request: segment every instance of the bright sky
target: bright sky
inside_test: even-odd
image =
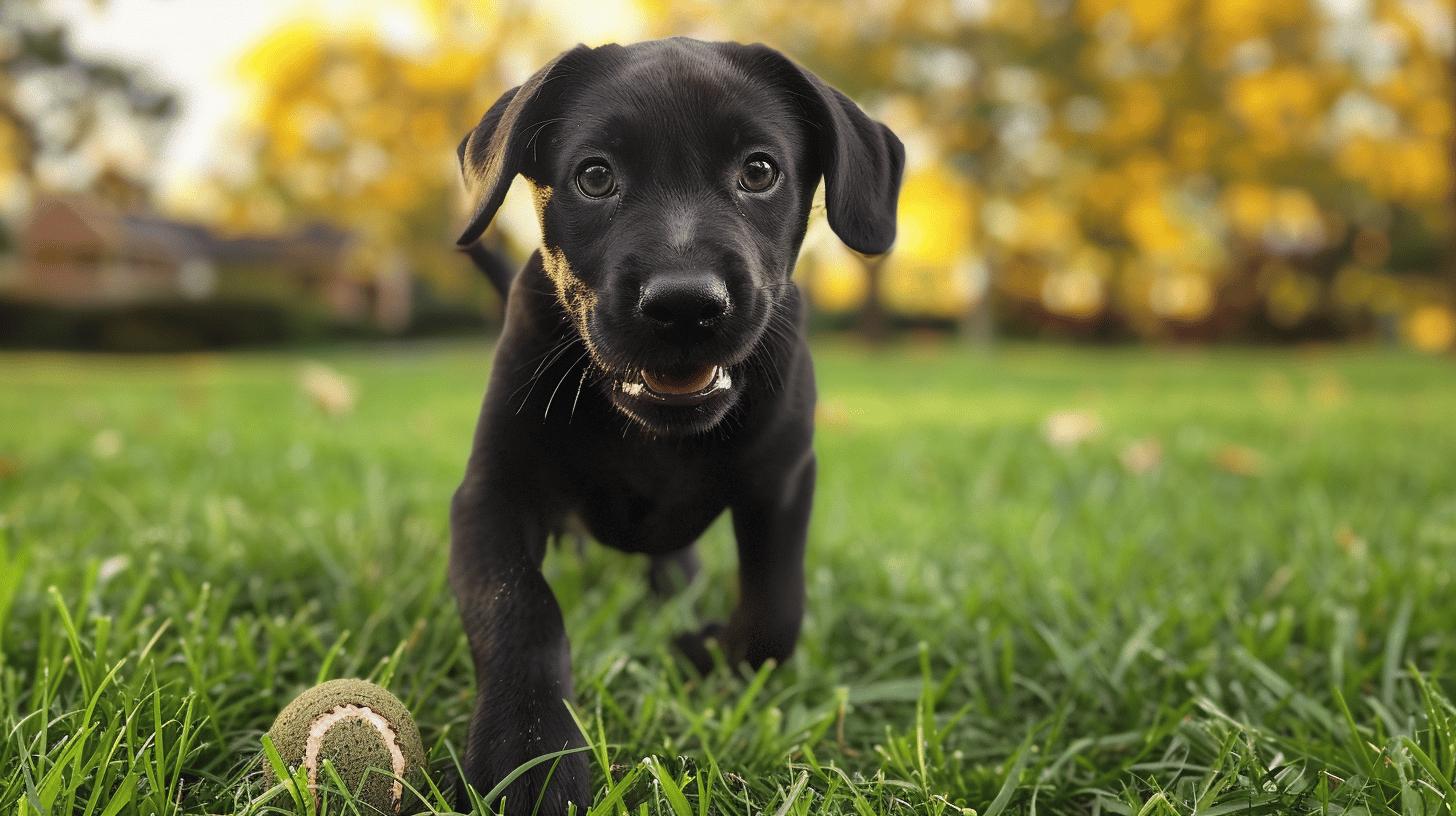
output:
[[[77,48],[90,53],[113,56],[152,71],[162,83],[181,94],[182,111],[162,152],[158,179],[164,195],[212,164],[212,151],[227,127],[238,120],[247,95],[234,70],[239,57],[263,36],[288,21],[303,17],[345,26],[369,20],[382,36],[405,45],[419,43],[426,31],[409,0],[111,0],[98,6],[93,0],[49,0],[48,11],[70,23]],[[586,0],[579,2],[541,4],[540,12],[557,20],[564,38],[589,42],[635,38],[632,33],[640,28],[638,15],[630,0]]]

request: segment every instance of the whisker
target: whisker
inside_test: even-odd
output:
[[[534,358],[523,363],[517,367],[517,371],[523,370],[534,363],[538,364],[532,376],[539,374],[541,367],[540,363],[553,353],[569,343],[573,338],[569,335],[564,337],[546,351]]]
[[[588,375],[593,368],[590,364],[582,370],[582,374],[579,382],[575,397],[574,397],[570,414],[568,418],[568,425],[574,419],[574,415],[576,410]]]
[[[567,343],[562,345],[559,351],[533,375],[529,382],[530,388],[522,399],[520,404],[516,410],[516,415],[521,412],[533,393],[537,383],[539,383],[542,374],[552,366],[565,352],[571,348],[572,343]],[[580,337],[578,336],[573,340],[580,342]]]
[[[584,359],[588,356],[589,351],[583,351],[583,353],[571,363],[558,381],[557,385],[553,390],[548,400],[543,413],[543,422],[549,415],[550,409],[561,386],[574,368]]]

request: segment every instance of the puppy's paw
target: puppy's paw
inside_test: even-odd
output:
[[[676,647],[689,661],[700,674],[707,675],[712,671],[717,661],[716,655],[723,655],[723,639],[724,625],[719,622],[709,622],[696,631],[683,632],[675,637],[673,642]]]

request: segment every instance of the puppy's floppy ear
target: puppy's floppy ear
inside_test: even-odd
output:
[[[899,138],[887,127],[869,118],[853,101],[777,51],[761,44],[738,46],[740,63],[752,74],[766,77],[785,90],[810,123],[825,182],[828,220],[832,229],[847,246],[862,254],[875,255],[886,252],[895,240],[897,203],[904,167],[904,148]]]
[[[578,45],[553,59],[522,84],[505,92],[488,110],[474,129],[467,133],[457,149],[462,174],[468,191],[474,203],[474,211],[469,223],[457,241],[457,245],[466,246],[476,241],[494,217],[517,173],[521,171],[528,147],[542,127],[550,121],[551,113],[565,88],[564,78],[576,72],[591,49],[583,45]]]

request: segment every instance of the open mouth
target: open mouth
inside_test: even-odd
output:
[[[704,366],[691,370],[675,372],[656,372],[641,370],[634,379],[627,379],[620,382],[620,390],[629,397],[646,398],[665,405],[688,406],[702,404],[716,395],[732,388],[732,379],[726,368],[719,366]]]

